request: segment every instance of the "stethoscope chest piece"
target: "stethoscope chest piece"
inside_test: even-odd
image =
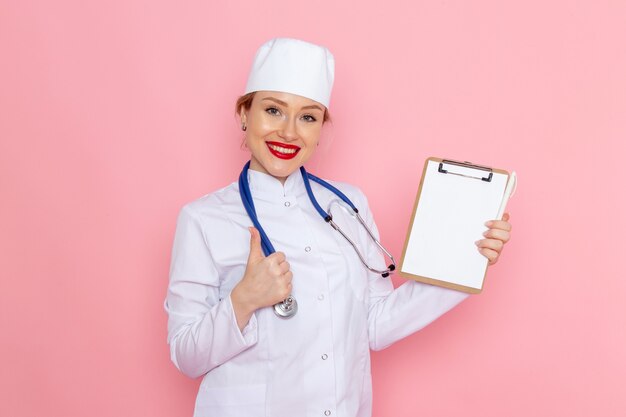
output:
[[[289,296],[288,298],[283,301],[278,303],[273,306],[276,314],[280,317],[285,318],[289,318],[295,315],[298,309],[298,305],[296,300],[293,296]]]

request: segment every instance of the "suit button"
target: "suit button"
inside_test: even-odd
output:
[[[311,250],[311,248],[312,247],[309,246],[305,247],[305,251],[308,252],[312,251]]]
[[[290,202],[288,201],[287,201],[284,203],[285,207],[289,207],[290,206]]]
[[[322,354],[321,357],[322,360],[326,360],[328,357],[328,355],[326,354]]]
[[[324,413],[325,416],[329,416],[331,415],[331,411],[329,410],[325,410]]]

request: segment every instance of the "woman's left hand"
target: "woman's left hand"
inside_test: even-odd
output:
[[[478,247],[479,252],[489,260],[489,265],[495,264],[499,258],[505,243],[507,243],[510,239],[512,226],[508,221],[510,216],[506,212],[501,220],[493,220],[489,221],[485,224],[489,229],[482,234],[486,237],[475,242]]]

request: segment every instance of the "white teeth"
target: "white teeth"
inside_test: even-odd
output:
[[[296,149],[289,149],[271,144],[268,143],[267,145],[272,149],[278,152],[286,154],[292,154],[296,152],[298,150]]]

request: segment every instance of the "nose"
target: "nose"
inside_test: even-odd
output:
[[[284,120],[278,132],[279,136],[286,141],[292,141],[297,140],[298,136],[295,118],[289,117]]]

